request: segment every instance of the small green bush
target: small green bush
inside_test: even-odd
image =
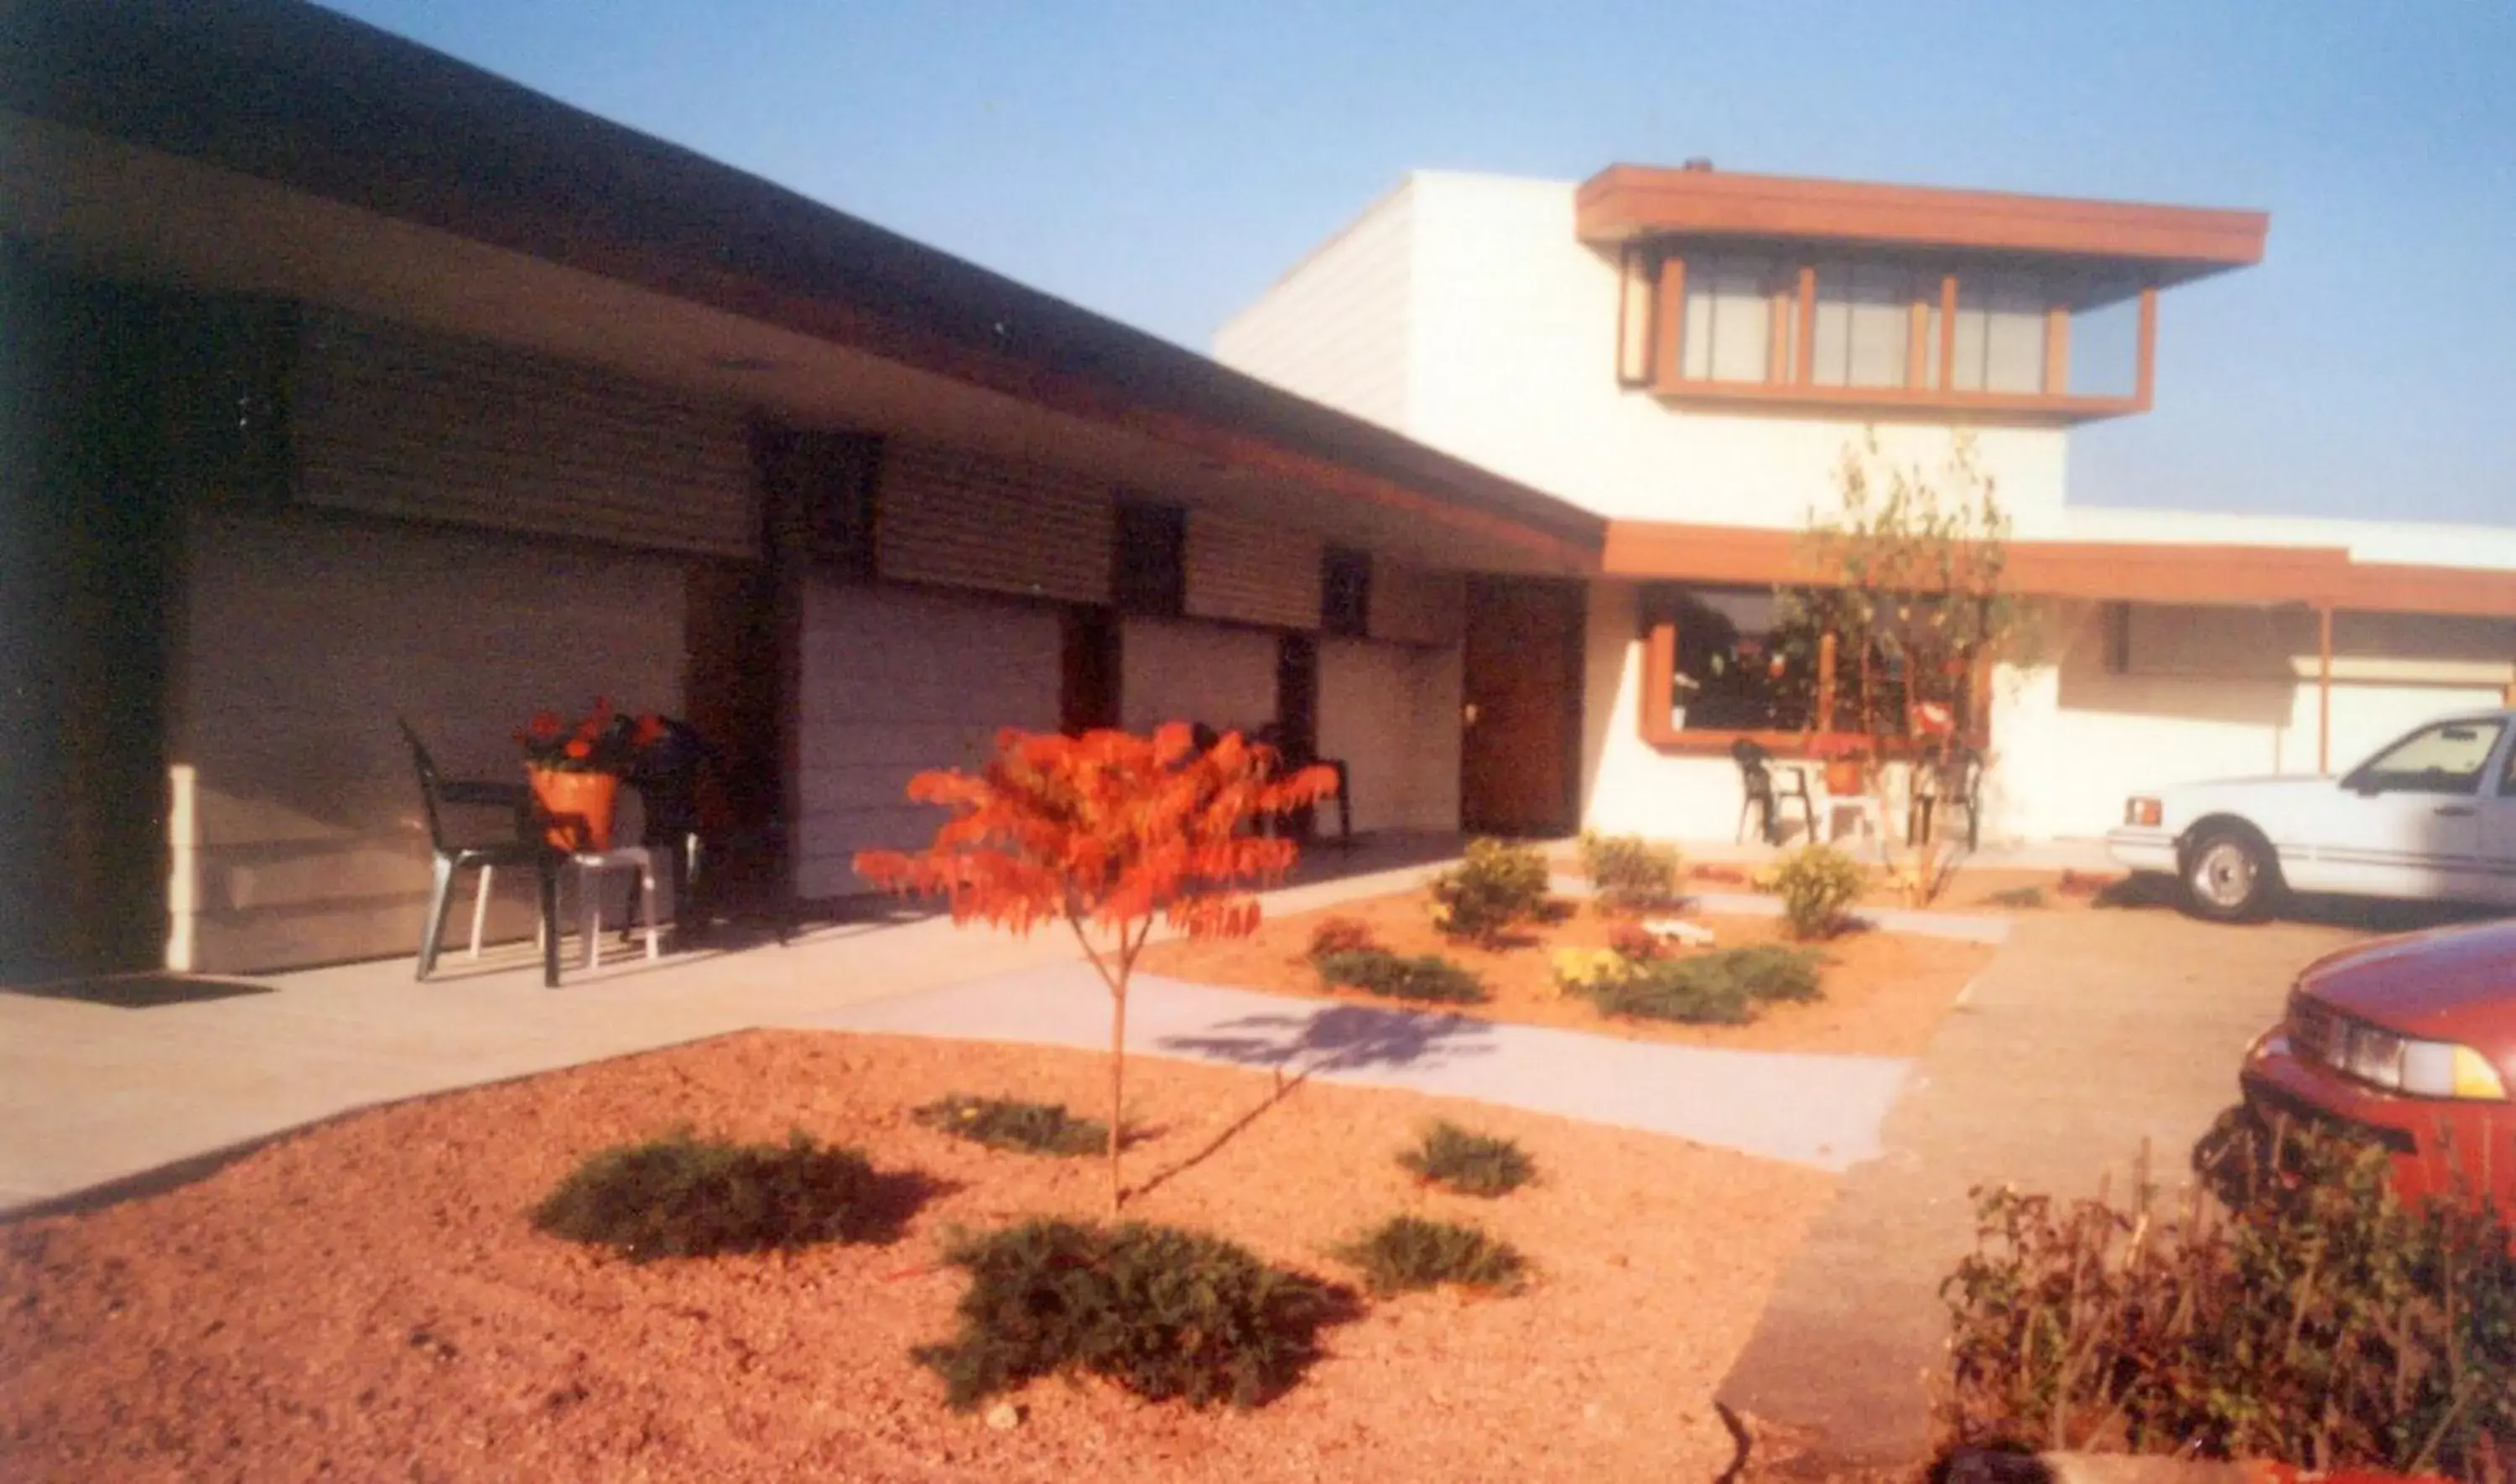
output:
[[[1483,1289],[1515,1288],[1527,1270],[1527,1260],[1511,1246],[1472,1226],[1402,1216],[1393,1217],[1357,1240],[1336,1250],[1336,1255],[1359,1269],[1373,1294],[1388,1295],[1452,1284]]]
[[[1475,973],[1437,955],[1404,957],[1376,948],[1325,954],[1313,962],[1324,984],[1358,989],[1380,996],[1417,1003],[1449,1004],[1479,1004],[1489,998],[1484,983]]]
[[[1400,1153],[1398,1163],[1422,1178],[1461,1194],[1489,1198],[1501,1196],[1529,1182],[1535,1175],[1534,1163],[1513,1139],[1477,1134],[1445,1120],[1428,1129],[1417,1146]]]
[[[1448,936],[1491,944],[1514,926],[1537,916],[1546,905],[1550,873],[1542,853],[1533,846],[1509,845],[1489,838],[1471,840],[1458,866],[1436,877],[1430,886],[1436,928]]]
[[[1750,1022],[1767,1003],[1816,1000],[1822,992],[1818,954],[1810,949],[1759,944],[1657,961],[1633,962],[1625,971],[1584,982],[1574,987],[1605,1014],[1700,1024],[1735,1024]]]
[[[1824,844],[1809,844],[1783,857],[1773,869],[1774,888],[1782,898],[1785,923],[1791,935],[1804,941],[1839,933],[1848,924],[1848,909],[1860,897],[1866,880],[1865,869],[1850,856]]]
[[[1367,925],[1355,918],[1336,916],[1321,921],[1314,929],[1308,952],[1313,960],[1335,954],[1379,949],[1380,945]]]
[[[608,1247],[633,1261],[790,1249],[818,1243],[861,1240],[877,1234],[882,1181],[861,1155],[851,1149],[820,1146],[799,1131],[783,1145],[743,1145],[696,1138],[684,1130],[660,1139],[602,1150],[584,1161],[533,1209],[530,1219],[538,1229],[570,1240]]]
[[[2017,909],[2036,909],[2045,906],[2045,893],[2039,886],[2026,886],[1992,891],[1984,900],[1989,905]]]
[[[2390,1186],[2390,1155],[2344,1133],[2306,1129],[2234,1139],[2253,1169],[2209,1172],[2230,1205],[2224,1211],[2190,1191],[2177,1209],[2160,1210],[2155,1185],[2136,1177],[2128,1200],[2065,1203],[2009,1188],[1977,1191],[1978,1246],[1941,1287],[1954,1321],[1940,1422],[1956,1444],[2277,1459],[2327,1470],[2369,1468],[2467,1478],[2500,1477],[2516,1421],[2516,1262],[2505,1218],[2478,1200],[2407,1207]]]
[[[1594,899],[1602,909],[1612,912],[1640,912],[1665,905],[1677,896],[1683,860],[1677,847],[1636,836],[1604,836],[1584,831],[1578,842],[1580,862],[1594,888]]]
[[[1209,1235],[1137,1223],[1109,1226],[1041,1218],[987,1234],[959,1234],[946,1246],[944,1260],[969,1270],[971,1285],[959,1303],[960,1331],[950,1342],[917,1347],[912,1357],[944,1377],[950,1406],[967,1411],[990,1394],[1071,1368],[1110,1378],[1151,1401],[1183,1398],[1195,1407],[1226,1399],[1242,1408],[1261,1404],[1290,1385],[1317,1354],[1317,1331],[1355,1313],[1351,1292],[1295,1272],[1270,1267],[1246,1250]]]
[[[1063,1157],[1079,1157],[1105,1152],[1108,1141],[1107,1124],[1071,1115],[1063,1105],[955,1093],[913,1109],[911,1116],[917,1123],[989,1148]]]

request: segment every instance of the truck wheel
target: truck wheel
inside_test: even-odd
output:
[[[2182,876],[2188,906],[2196,915],[2211,921],[2230,923],[2258,921],[2269,914],[2282,889],[2276,861],[2259,838],[2247,831],[2230,827],[2213,827],[2199,835],[2186,854]]]

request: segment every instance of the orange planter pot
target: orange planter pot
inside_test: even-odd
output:
[[[1825,789],[1829,795],[1852,796],[1862,794],[1865,785],[1864,768],[1859,760],[1838,759],[1825,762],[1824,775]]]
[[[566,851],[605,851],[611,847],[619,783],[618,775],[607,772],[567,771],[527,767],[528,780],[538,812],[547,827],[546,839],[553,847]]]

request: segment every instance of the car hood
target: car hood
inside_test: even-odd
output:
[[[2181,785],[2170,791],[2175,793],[2258,794],[2278,792],[2302,793],[2330,788],[2333,781],[2329,776],[2289,774],[2215,779]]]
[[[2322,1002],[2374,1023],[2426,1038],[2456,1041],[2501,1057],[2516,1050],[2516,921],[2407,934],[2350,948],[2317,961],[2300,975],[2298,987]]]

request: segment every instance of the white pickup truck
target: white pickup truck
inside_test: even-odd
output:
[[[2128,800],[2122,824],[2107,837],[2112,858],[2136,871],[2174,874],[2195,913],[2220,921],[2248,920],[2269,913],[2285,890],[2516,905],[2516,710],[2456,715],[2424,723],[2340,776],[2241,779],[2184,785]]]

